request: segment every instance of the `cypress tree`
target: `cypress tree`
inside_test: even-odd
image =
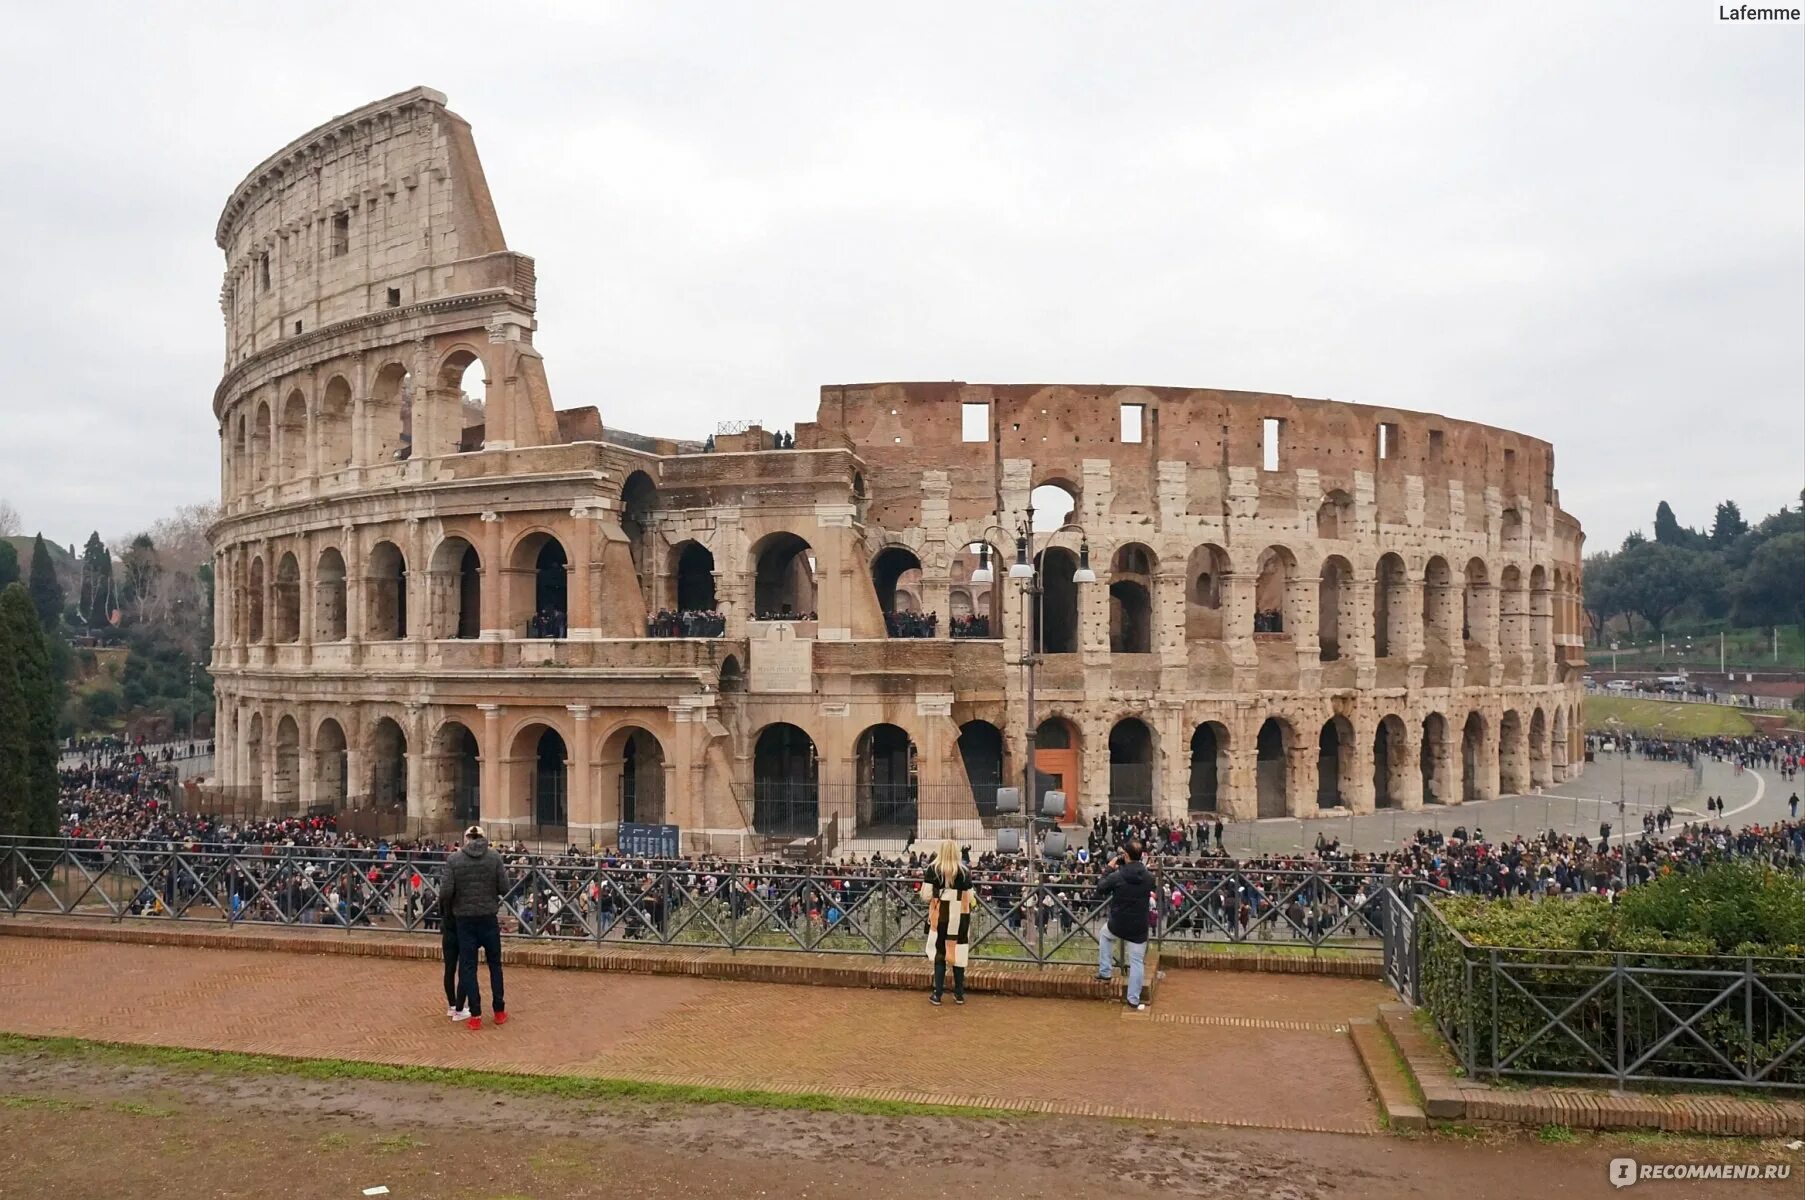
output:
[[[26,590],[15,583],[0,594],[0,655],[10,666],[10,678],[0,684],[15,702],[0,699],[0,705],[7,705],[6,724],[17,721],[14,734],[0,745],[0,756],[11,756],[11,761],[0,768],[0,790],[22,789],[11,793],[19,799],[9,802],[12,831],[34,837],[54,837],[58,828],[58,788],[55,734],[56,688],[49,647],[33,602]]]
[[[30,598],[36,609],[41,629],[53,632],[60,629],[64,595],[40,531],[34,540],[32,557],[29,569],[29,584]]]
[[[17,551],[11,542],[0,538],[0,590],[20,579]]]
[[[26,831],[25,813],[30,790],[31,768],[28,730],[30,721],[19,671],[23,655],[16,646],[11,622],[0,621],[0,836],[19,836]],[[0,606],[9,605],[19,597],[24,597],[29,608],[29,600],[21,585],[15,583],[0,593]]]
[[[81,594],[79,609],[83,623],[90,628],[100,628],[108,625],[113,601],[111,556],[96,530],[91,534],[85,545],[82,557]]]

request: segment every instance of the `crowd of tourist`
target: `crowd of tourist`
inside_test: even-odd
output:
[[[648,620],[646,628],[648,637],[664,638],[723,637],[726,632],[726,620],[724,615],[715,610],[686,610],[681,611],[661,610]]]
[[[936,636],[938,625],[938,613],[925,613],[892,611],[884,613],[884,618],[887,636],[894,638],[931,638]]]
[[[1254,616],[1253,632],[1257,634],[1264,633],[1283,633],[1283,614],[1281,610],[1275,609],[1257,610]]]
[[[542,608],[529,617],[527,633],[528,638],[561,639],[568,636],[567,614],[559,608]]]
[[[950,623],[950,635],[955,638],[988,638],[992,635],[989,615],[972,615],[970,616],[954,616]]]
[[[762,610],[756,613],[754,619],[760,621],[817,621],[817,612],[797,613],[786,606],[779,611],[768,611]]]

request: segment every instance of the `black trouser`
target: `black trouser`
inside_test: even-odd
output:
[[[456,919],[447,919],[441,923],[441,945],[444,968],[443,984],[448,1005],[455,1009],[463,1009],[463,994],[459,979],[460,955]]]
[[[477,952],[480,947],[487,961],[494,1012],[506,1011],[501,956],[500,924],[495,916],[477,917],[458,916],[456,922],[459,951],[459,985],[472,1016],[480,1016],[482,1009],[482,995],[476,976]]]
[[[933,987],[933,994],[937,997],[944,993],[944,980],[948,959],[943,955],[936,957],[934,966]],[[963,998],[965,968],[953,966],[954,994],[956,998]]]

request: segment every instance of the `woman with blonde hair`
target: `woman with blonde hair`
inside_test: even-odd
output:
[[[930,1002],[937,1006],[942,1003],[945,975],[949,959],[952,965],[955,1004],[964,1004],[964,979],[968,956],[969,928],[976,900],[971,878],[964,864],[957,842],[944,838],[920,886],[921,895],[928,904],[928,933],[926,953],[934,965],[933,986]]]

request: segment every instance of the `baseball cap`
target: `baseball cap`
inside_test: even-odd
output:
[[[473,839],[485,837],[482,827],[477,824],[473,824],[465,830],[465,839]]]

